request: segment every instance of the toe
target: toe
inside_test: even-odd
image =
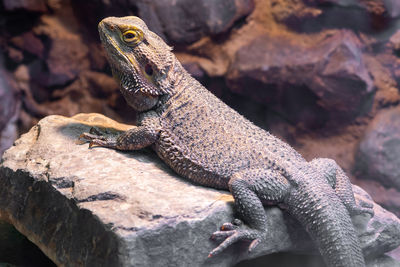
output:
[[[227,238],[236,233],[236,231],[232,230],[230,231],[217,231],[212,234],[211,239],[215,240],[218,239]]]

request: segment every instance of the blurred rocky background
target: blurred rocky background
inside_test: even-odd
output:
[[[400,0],[164,0],[160,1],[138,0],[0,0],[0,156],[18,136],[31,128],[39,119],[51,114],[70,116],[82,112],[98,112],[119,121],[132,124],[135,120],[134,112],[125,103],[113,79],[98,37],[97,24],[103,17],[114,16],[138,15],[158,34],[174,47],[174,51],[189,72],[220,98],[258,125],[287,141],[310,160],[316,157],[334,158],[349,174],[353,183],[361,186],[383,207],[400,216],[400,95],[399,91],[400,73]]]

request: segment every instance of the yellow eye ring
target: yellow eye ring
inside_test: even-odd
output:
[[[130,45],[134,45],[139,43],[139,42],[143,40],[143,32],[138,29],[133,29],[135,30],[128,30],[122,33],[122,38],[124,42]]]

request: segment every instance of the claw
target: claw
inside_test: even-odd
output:
[[[250,245],[248,249],[248,251],[249,253],[253,251],[261,241],[258,237],[257,239],[253,240]]]
[[[96,135],[89,133],[83,132],[85,133],[82,133],[79,137],[79,139],[82,139],[93,140],[97,139],[102,140],[106,140],[106,138],[105,137],[100,135]]]
[[[228,231],[237,229],[242,225],[242,221],[239,219],[235,218],[231,223],[225,223],[219,228],[223,231]]]
[[[96,147],[94,146],[107,147],[115,147],[115,141],[109,139],[104,136],[100,135],[96,135],[100,132],[99,131],[92,127],[88,133],[85,132],[80,135],[78,139],[86,139],[86,141],[90,141],[89,144],[89,148]],[[97,134],[92,134],[95,133]]]
[[[218,254],[234,243],[242,240],[245,241],[251,241],[251,243],[248,251],[251,252],[261,241],[261,230],[251,229],[240,229],[239,226],[235,225],[231,223],[226,223],[221,227],[221,231],[217,231],[212,234],[211,239],[216,240],[214,239],[219,239],[226,238],[223,242],[213,250],[212,250],[208,256],[209,258]]]
[[[89,144],[89,148],[96,147],[96,146],[103,147],[111,147],[112,143],[111,142],[106,140],[107,139],[95,139],[91,140]]]
[[[237,232],[227,238],[217,247],[210,252],[209,257],[215,256],[216,255],[220,253],[227,248],[227,247],[241,239],[241,236],[238,232],[234,231]]]

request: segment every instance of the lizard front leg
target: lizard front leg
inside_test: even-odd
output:
[[[245,221],[246,225],[240,225],[240,223],[226,223],[221,227],[221,231],[214,232],[212,239],[225,239],[222,243],[209,254],[209,257],[216,255],[232,244],[240,240],[251,241],[249,248],[250,253],[263,239],[267,231],[267,219],[262,201],[272,202],[277,204],[284,201],[286,195],[289,191],[289,182],[278,172],[267,169],[247,169],[234,174],[229,181],[229,189],[234,197],[236,210],[239,216]]]
[[[159,118],[156,112],[152,111],[145,113],[139,118],[140,124],[125,132],[116,137],[106,137],[98,134],[88,133],[84,133],[79,137],[85,139],[90,140],[89,147],[98,146],[111,148],[121,150],[137,150],[148,146],[154,143],[157,139],[159,134],[160,124]]]

